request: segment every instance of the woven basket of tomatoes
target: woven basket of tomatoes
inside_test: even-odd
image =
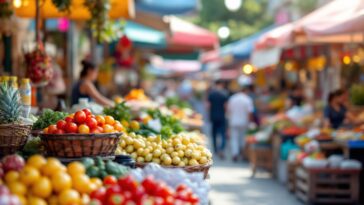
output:
[[[59,120],[55,125],[51,125],[43,130],[43,131],[40,135],[41,139],[46,151],[47,155],[62,158],[96,157],[97,156],[113,156],[118,145],[120,138],[123,133],[124,129],[121,123],[110,116],[93,115],[88,109],[84,109],[68,116],[63,120]]]

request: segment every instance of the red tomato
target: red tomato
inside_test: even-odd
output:
[[[57,128],[63,130],[65,129],[65,125],[68,123],[64,120],[59,120],[57,123]]]
[[[153,177],[151,176],[146,177],[142,182],[142,185],[148,194],[154,195],[155,191],[157,187],[157,186]]]
[[[57,126],[55,125],[50,125],[48,128],[48,133],[52,134],[56,134],[55,133],[57,130]]]
[[[68,123],[67,123],[65,127],[65,131],[68,133],[76,133],[78,129],[77,124],[72,122]]]
[[[65,133],[64,130],[60,129],[57,129],[54,134],[64,134]]]
[[[104,187],[102,187],[98,189],[92,192],[91,191],[90,198],[92,199],[96,199],[102,201],[104,201],[106,193],[106,188]]]
[[[75,122],[78,122],[76,123],[81,124],[85,122],[86,118],[86,114],[82,111],[77,111],[75,114],[74,118]]]
[[[65,121],[68,123],[73,122],[73,117],[68,116],[68,117],[65,118]]]
[[[122,194],[118,193],[114,193],[116,194],[112,194],[107,200],[107,204],[110,205],[120,205],[124,203],[125,199],[125,198]]]
[[[116,184],[114,185],[109,186],[106,190],[105,199],[106,200],[107,200],[114,194],[121,194],[122,192],[122,191],[121,187]]]
[[[157,196],[159,196],[165,199],[166,199],[171,196],[173,196],[173,190],[171,190],[171,188],[165,185],[160,183],[158,188],[157,188],[155,192]]]
[[[199,203],[199,199],[195,194],[191,194],[188,199],[187,201],[193,204],[195,204]]]
[[[123,178],[120,178],[118,181],[119,186],[124,190],[131,191],[131,192],[135,192],[137,189],[138,185],[136,181],[134,180],[132,176],[129,175]]]
[[[95,118],[91,118],[89,115],[86,120],[86,125],[91,129],[92,129],[96,128],[98,123],[96,119]]]
[[[185,184],[181,184],[177,186],[176,191],[177,192],[183,191],[189,189]]]
[[[118,181],[117,181],[116,177],[115,177],[111,175],[107,176],[106,176],[103,181],[104,185],[116,185]]]
[[[85,116],[88,116],[92,114],[90,109],[85,109],[81,110],[87,115]]]

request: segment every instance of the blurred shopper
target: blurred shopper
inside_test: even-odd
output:
[[[337,129],[344,125],[344,123],[355,123],[355,118],[352,114],[348,112],[346,107],[343,103],[342,99],[345,94],[343,91],[339,90],[330,93],[328,99],[328,103],[324,111],[324,116],[325,118],[324,123],[324,127],[328,128],[330,127],[334,129]]]
[[[220,156],[220,158],[224,158],[224,152],[226,140],[226,124],[225,109],[228,96],[224,88],[224,85],[222,81],[217,81],[215,84],[214,88],[212,88],[208,96],[208,104],[212,129],[212,136],[214,152]],[[220,137],[220,144],[218,144],[218,134]]]
[[[255,90],[255,86],[253,84],[249,84],[251,85],[248,85],[248,96],[252,99],[253,103],[253,115],[252,113],[253,118],[253,122],[258,126],[260,125],[260,121],[258,109],[258,104],[257,100],[258,102],[258,97]]]
[[[296,106],[301,106],[303,105],[305,100],[304,91],[302,87],[303,86],[296,84],[298,85],[293,86],[293,87],[290,94],[289,95],[289,108]]]
[[[231,150],[234,162],[237,162],[244,146],[244,138],[250,122],[253,118],[254,107],[252,98],[247,94],[247,85],[242,85],[241,91],[231,96],[228,102],[227,107],[230,136]]]
[[[97,89],[94,83],[97,79],[98,73],[98,69],[92,62],[84,60],[81,63],[83,68],[80,74],[80,79],[74,86],[72,90],[72,105],[77,104],[79,100],[79,98],[86,98],[99,104],[103,106],[113,106],[114,102],[108,99],[101,94]]]

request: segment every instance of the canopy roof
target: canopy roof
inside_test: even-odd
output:
[[[236,59],[240,60],[244,60],[249,58],[254,49],[255,42],[264,34],[271,30],[275,26],[270,26],[250,36],[229,44],[228,44],[221,48],[220,52],[220,56],[231,55]]]
[[[172,34],[171,38],[169,39],[169,43],[171,47],[189,47],[207,49],[211,49],[218,46],[219,41],[215,33],[213,33],[203,28],[173,16],[169,17],[170,27]]]
[[[309,36],[335,35],[338,34],[349,33],[362,32],[364,29],[364,0],[334,0],[326,5],[314,11],[298,21],[295,27],[295,32],[300,32],[304,33]]]
[[[192,11],[197,9],[198,1],[196,0],[137,0],[136,5],[137,9],[140,10],[158,14],[161,15],[168,15],[181,14]]]
[[[293,23],[289,23],[275,28],[267,32],[258,38],[258,39],[255,45],[257,49],[261,49],[269,47],[282,47],[290,43],[291,42],[294,25]]]
[[[56,7],[52,4],[51,0],[43,0],[40,4],[40,12],[41,18],[57,18],[66,17],[75,20],[86,20],[90,18],[90,14],[86,7],[83,6],[84,0],[71,0],[72,4],[69,13],[65,12],[59,12]],[[109,15],[112,18],[130,18],[134,16],[134,0],[110,0],[111,8]],[[15,8],[15,14],[19,17],[30,18],[34,18],[36,11],[35,0],[29,0],[27,1],[22,1],[23,3],[19,8]]]
[[[128,21],[125,26],[125,30],[124,31],[127,36],[132,40],[135,47],[152,48],[165,48],[167,45],[166,38],[166,34],[157,30],[151,28],[134,22]]]

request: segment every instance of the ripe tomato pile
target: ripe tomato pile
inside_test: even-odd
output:
[[[75,133],[85,134],[92,133],[110,133],[126,131],[122,124],[111,116],[93,115],[89,109],[84,109],[68,116],[64,119],[59,121],[55,124],[49,126],[42,131],[46,134],[54,134]]]
[[[90,193],[91,203],[89,204],[96,205],[124,205],[131,204],[140,205],[144,204],[157,205],[184,205],[186,204],[195,205],[199,204],[199,200],[197,196],[185,185],[180,185],[174,190],[168,186],[163,182],[155,180],[154,178],[150,176],[145,178],[141,183],[138,183],[133,177],[129,175],[129,176],[122,178],[118,180],[113,177],[108,177],[104,179],[104,185],[107,187],[102,187]]]

